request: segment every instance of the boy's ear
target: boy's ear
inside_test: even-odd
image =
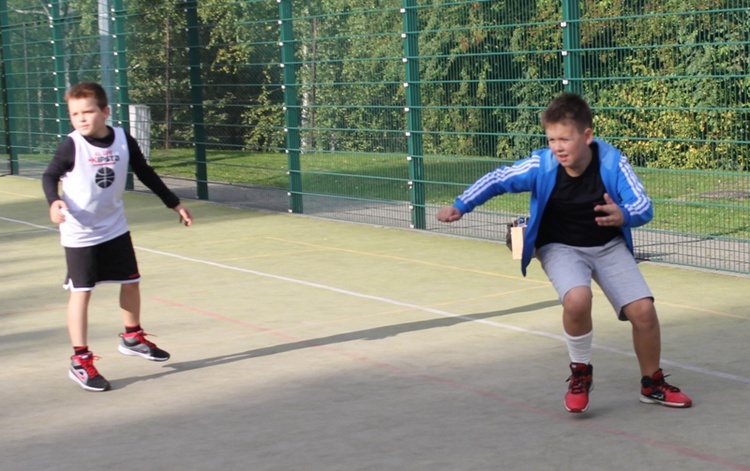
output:
[[[592,128],[588,127],[584,130],[584,134],[586,141],[587,145],[591,144],[593,140],[593,132]]]

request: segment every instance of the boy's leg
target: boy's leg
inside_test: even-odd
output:
[[[634,349],[642,376],[650,376],[659,368],[661,347],[659,322],[654,305],[653,296],[636,262],[623,239],[617,238],[604,246],[598,257],[594,260],[595,266],[594,279],[602,289],[621,320],[631,322]]]
[[[68,271],[65,282],[64,287],[70,291],[67,313],[69,336],[74,349],[69,370],[69,377],[86,390],[95,391],[105,391],[110,389],[110,384],[97,370],[93,364],[97,357],[89,350],[87,341],[88,325],[88,311],[92,290],[99,280],[99,272],[97,267],[100,263],[100,245],[84,247],[65,247],[66,259]]]
[[[137,356],[154,361],[164,361],[169,359],[169,353],[159,348],[152,342],[145,339],[146,334],[140,327],[140,314],[141,302],[139,284],[138,282],[121,284],[120,299],[120,305],[126,332],[121,335],[122,339],[118,347],[118,351],[124,355]]]
[[[568,379],[569,387],[564,399],[564,406],[567,411],[575,413],[585,412],[589,405],[589,394],[593,389],[593,368],[590,364],[593,334],[593,328],[591,312],[592,306],[592,296],[591,289],[587,286],[578,286],[568,290],[563,299],[563,324],[566,343],[571,361],[570,365],[571,375]]]
[[[591,359],[593,333],[592,310],[592,293],[590,288],[586,286],[578,286],[569,290],[563,299],[563,320],[564,334],[571,362],[589,364]]]
[[[119,302],[122,314],[123,322],[125,326],[136,326],[140,324],[140,319],[141,299],[140,295],[139,282],[135,282],[133,283],[126,283],[121,285]]]
[[[69,297],[67,309],[67,320],[70,339],[73,346],[87,346],[87,330],[88,306],[91,295],[91,291],[71,291]]]
[[[88,346],[87,341],[88,308],[92,291],[96,283],[97,246],[90,247],[65,247],[65,252],[67,272],[63,287],[69,291],[69,299],[67,307],[67,320],[70,339],[74,347]]]
[[[589,394],[593,387],[593,368],[590,363],[593,333],[593,326],[591,312],[592,308],[591,275],[591,267],[580,249],[560,244],[550,244],[537,249],[537,257],[540,261],[545,272],[558,293],[563,309],[563,326],[570,359],[571,374],[568,379],[568,390],[564,398],[564,406],[567,411],[578,413],[586,411],[589,405]]]
[[[74,347],[79,347],[82,353],[77,353],[72,356],[68,376],[85,390],[100,392],[110,390],[110,384],[98,371],[92,363],[97,359],[87,348],[87,343],[88,307],[92,291],[71,291],[67,309],[68,328],[71,342]]]
[[[563,326],[566,333],[572,336],[580,336],[591,332],[593,327],[591,314],[592,308],[592,293],[591,289],[592,269],[584,251],[578,248],[559,244],[548,244],[538,249],[536,255],[540,262],[544,271],[557,292],[563,308]]]
[[[590,287],[586,286],[578,286],[569,290],[563,298],[563,326],[566,333],[571,336],[581,336],[587,334],[592,331],[593,326],[591,313],[592,309],[592,293]]]
[[[596,263],[595,278],[617,313],[620,320],[627,320],[631,321],[634,349],[642,376],[640,402],[652,404],[659,404],[672,407],[684,408],[692,406],[692,400],[678,388],[666,383],[660,364],[661,345],[659,321],[654,305],[653,297],[632,255],[623,241],[617,239],[604,247],[604,252]]]
[[[652,298],[642,298],[627,305],[622,309],[623,313],[631,323],[634,349],[639,365],[642,376],[650,376],[659,369],[660,365],[661,342],[660,337],[660,326]]]
[[[137,262],[131,239],[130,233],[125,233],[106,244],[102,251],[106,250],[107,256],[102,259],[107,261],[99,266],[102,279],[120,282],[120,295],[119,299],[122,317],[125,328],[125,332],[121,334],[122,340],[117,350],[125,355],[138,356],[151,360],[163,361],[169,358],[169,354],[145,339],[146,334],[140,327],[141,308],[140,279]]]

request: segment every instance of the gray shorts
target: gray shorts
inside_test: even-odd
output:
[[[599,285],[621,320],[628,320],[622,311],[624,306],[643,298],[654,298],[623,238],[617,237],[603,246],[591,247],[576,247],[557,243],[547,244],[536,250],[536,255],[558,294],[561,302],[568,291],[574,287],[583,286],[591,287],[592,278]]]

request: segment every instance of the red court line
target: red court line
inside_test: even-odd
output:
[[[564,414],[541,408],[506,397],[493,392],[471,387],[448,379],[422,373],[360,355],[347,352],[341,349],[325,345],[316,344],[315,340],[307,340],[289,335],[283,332],[266,328],[252,323],[232,318],[224,315],[161,298],[149,298],[154,301],[175,307],[185,311],[193,312],[225,322],[243,326],[259,332],[263,332],[287,341],[298,343],[309,343],[311,348],[316,348],[400,374],[402,376],[422,379],[432,383],[442,385],[458,391],[466,392],[539,415],[566,421],[570,424],[571,414]],[[703,453],[693,449],[683,447],[661,440],[657,440],[590,422],[577,421],[573,424],[581,427],[625,439],[633,442],[658,448],[737,471],[750,471],[750,466]]]

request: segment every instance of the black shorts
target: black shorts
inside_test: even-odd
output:
[[[140,281],[140,277],[136,258],[129,231],[113,239],[97,245],[86,247],[65,247],[67,267],[67,275],[63,287],[72,291],[91,291],[97,283],[131,283]]]

